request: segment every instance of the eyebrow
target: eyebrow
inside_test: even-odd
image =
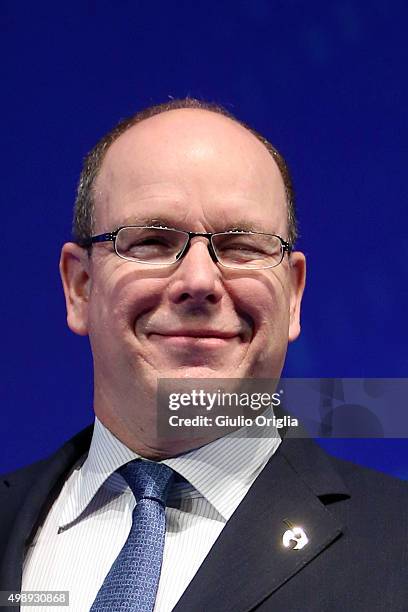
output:
[[[262,228],[255,227],[253,223],[250,223],[245,221],[241,221],[232,227],[228,228],[228,231],[239,231],[254,232],[258,232],[262,231]]]
[[[163,226],[170,227],[172,224],[169,219],[158,217],[153,218],[149,217],[142,217],[130,216],[125,218],[121,224],[121,226],[129,225],[146,226]]]

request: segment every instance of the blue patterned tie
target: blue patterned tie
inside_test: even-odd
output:
[[[126,481],[134,494],[137,503],[133,512],[132,525],[128,538],[106,577],[89,612],[151,612],[154,608],[162,563],[165,535],[165,509],[166,501],[174,476],[173,469],[163,464],[137,459],[121,467],[118,471]]]

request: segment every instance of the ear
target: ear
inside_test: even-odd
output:
[[[289,342],[296,340],[300,333],[300,322],[301,302],[305,285],[306,275],[306,260],[304,254],[298,251],[296,251],[291,253],[289,260],[290,288],[290,310],[289,333]]]
[[[70,242],[65,244],[62,248],[59,267],[65,296],[67,315],[67,323],[71,331],[79,335],[88,335],[88,309],[91,279],[90,276],[90,263],[87,251],[76,244]]]

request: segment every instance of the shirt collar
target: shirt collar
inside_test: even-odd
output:
[[[199,448],[173,458],[169,458],[162,461],[180,475],[211,503],[224,520],[228,520],[260,472],[277,449],[281,441],[277,429],[273,426],[268,425],[264,427],[257,427],[256,432],[250,427],[245,426],[227,435]],[[82,466],[77,466],[77,471],[67,483],[66,497],[61,509],[59,528],[63,529],[80,517],[100,488],[105,482],[113,492],[119,493],[129,490],[123,478],[116,471],[123,465],[134,459],[143,458],[120,441],[95,416],[95,425],[88,455]],[[267,417],[274,416],[270,408],[263,414]]]
[[[275,427],[270,426],[253,428],[245,426],[227,435],[201,447],[174,458],[167,459],[166,463],[184,477],[204,497],[212,504],[225,520],[228,520],[264,466],[277,449],[281,441],[278,432]],[[264,416],[272,417],[273,413],[268,409]]]

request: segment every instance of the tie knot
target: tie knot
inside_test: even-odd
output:
[[[174,478],[174,472],[171,468],[164,464],[146,460],[136,459],[119,468],[118,472],[121,474],[131,489],[135,497],[137,502],[144,498],[154,499],[160,502],[165,506],[168,494]]]

